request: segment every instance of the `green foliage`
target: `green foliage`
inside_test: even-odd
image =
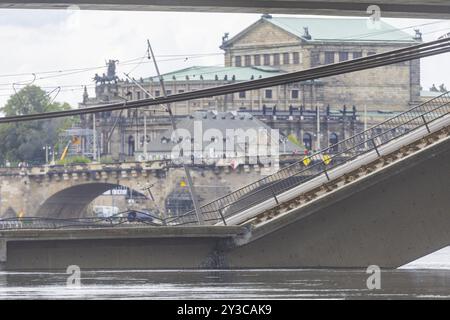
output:
[[[101,156],[100,162],[103,164],[111,164],[117,162],[110,156],[103,156],[102,158]]]
[[[298,146],[302,146],[302,142],[301,144],[298,139],[294,134],[290,134],[289,136],[288,134],[288,140],[292,143]]]
[[[54,119],[33,121],[5,124],[0,125],[0,164],[8,161],[12,163],[18,162],[41,163],[45,162],[45,152],[42,148],[47,145],[57,147],[59,133],[71,126],[74,120],[71,118],[61,118],[59,119]],[[16,94],[10,97],[5,106],[0,111],[6,116],[13,116],[66,110],[70,109],[70,105],[64,103],[52,102],[50,97],[43,90],[36,86],[27,86],[22,89]]]
[[[55,163],[58,165],[62,165],[79,164],[86,164],[91,162],[92,161],[88,158],[81,156],[73,156],[75,157],[70,157],[63,160],[60,160]]]

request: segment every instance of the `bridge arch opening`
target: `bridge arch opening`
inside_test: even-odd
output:
[[[77,218],[93,216],[93,206],[96,205],[112,206],[117,207],[119,211],[124,211],[131,208],[141,210],[148,209],[151,204],[150,198],[134,188],[127,186],[117,184],[97,182],[99,183],[90,183],[73,186],[57,192],[44,201],[40,206],[35,216],[53,218]],[[126,190],[126,192],[118,193],[113,190]],[[107,201],[110,196],[111,201]]]

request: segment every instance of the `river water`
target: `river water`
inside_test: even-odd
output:
[[[167,270],[153,271],[137,270],[115,271],[81,271],[81,285],[77,287],[67,287],[67,273],[29,272],[0,272],[0,299],[364,299],[368,298],[383,299],[406,299],[410,298],[427,299],[431,298],[450,299],[450,248],[446,248],[438,252],[414,262],[397,270],[381,271],[381,290],[369,290],[366,283],[369,276],[364,270],[237,270],[211,271],[195,271]]]

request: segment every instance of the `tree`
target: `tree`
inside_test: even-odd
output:
[[[73,119],[69,118],[43,120],[4,124],[0,125],[0,162],[18,162],[41,163],[45,162],[45,155],[44,146],[57,146],[59,133],[71,126]],[[6,116],[12,116],[32,114],[66,110],[70,109],[70,105],[64,103],[52,102],[50,98],[45,91],[36,86],[27,86],[11,97],[0,111]]]

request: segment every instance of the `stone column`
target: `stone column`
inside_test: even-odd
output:
[[[7,240],[3,239],[0,239],[0,271],[2,268],[2,264],[6,262],[7,260]]]

